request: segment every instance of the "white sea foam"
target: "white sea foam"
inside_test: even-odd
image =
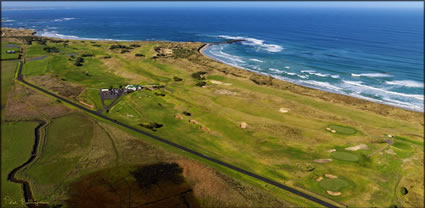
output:
[[[15,20],[11,20],[9,19],[3,20],[2,18],[2,22],[15,22]]]
[[[308,75],[296,75],[299,77],[303,79],[307,79],[308,77]]]
[[[92,38],[87,38],[70,35],[65,35],[54,32],[56,31],[52,31],[42,30],[44,31],[39,31],[36,33],[40,36],[56,38],[65,39],[82,40],[97,40],[114,41],[133,41],[131,40],[124,40],[110,39]]]
[[[323,88],[331,89],[336,91],[340,91],[342,88],[332,85],[331,84],[327,82],[324,82],[311,80],[304,81],[306,80],[301,80],[301,82],[312,85],[317,86]]]
[[[386,81],[385,83],[389,85],[403,86],[407,87],[416,88],[424,88],[424,83],[419,82],[411,80],[396,80],[394,81]]]
[[[249,59],[249,60],[258,62],[262,63],[264,62],[259,59]]]
[[[392,76],[388,74],[378,73],[364,73],[358,74],[352,73],[351,76],[356,77],[375,77],[373,78],[378,77],[390,77]]]
[[[330,75],[331,74],[327,74],[319,73],[313,70],[303,70],[300,72],[305,73],[317,76],[324,77],[329,77]]]
[[[411,98],[419,100],[424,100],[424,95],[416,94],[407,94],[398,92],[390,91],[385,89],[379,88],[374,87],[361,84],[361,82],[349,81],[343,80],[343,82],[353,86],[359,87],[362,91],[362,93],[365,89],[373,91],[376,95],[377,91],[380,95],[384,96],[389,95],[399,96],[407,98]]]
[[[332,78],[337,79],[341,77],[338,75],[331,75]]]
[[[78,18],[60,18],[52,20],[55,22],[59,22],[73,20]]]
[[[229,54],[222,51],[223,48],[221,47],[218,51],[214,50],[212,50],[209,52],[215,56],[220,57],[232,62],[245,63],[245,61],[243,61],[241,57]]]
[[[270,52],[279,52],[283,50],[283,47],[279,45],[273,44],[268,44],[264,43],[264,40],[261,40],[253,38],[238,36],[219,35],[218,37],[224,38],[225,39],[229,39],[233,40],[238,39],[244,40],[245,41],[241,42],[243,45],[247,45],[256,47],[263,50]]]
[[[269,70],[275,72],[275,73],[279,73],[280,74],[284,72],[284,71],[279,70],[274,68],[269,68]]]
[[[294,76],[295,75],[297,74],[295,73],[289,72],[285,72],[286,74]]]
[[[288,66],[286,66],[283,68],[290,69],[290,67]]]

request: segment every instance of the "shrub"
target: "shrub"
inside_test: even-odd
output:
[[[206,86],[206,82],[202,81],[203,82],[199,82],[195,85],[201,87]]]
[[[110,59],[112,57],[109,55],[107,55],[102,58],[106,59]]]
[[[86,53],[81,55],[83,57],[92,57],[96,55],[92,54]]]
[[[130,51],[126,49],[122,49],[124,50],[121,50],[121,54],[125,53],[130,52]]]
[[[142,54],[135,54],[135,56],[140,57],[144,57],[146,55]]]
[[[196,72],[191,75],[192,77],[193,78],[199,80],[205,80],[205,76],[203,75],[207,74],[207,72],[201,71],[197,72]]]
[[[407,188],[405,187],[401,187],[401,193],[402,195],[406,195],[408,192]]]
[[[130,47],[136,48],[141,46],[137,44],[136,44],[131,44]]]
[[[178,82],[184,80],[182,78],[176,77],[175,76],[173,77],[174,81]]]
[[[44,47],[43,50],[49,53],[58,53],[59,51],[59,49],[55,47]]]
[[[191,113],[187,112],[188,111],[184,111],[183,114],[187,116],[191,116]]]

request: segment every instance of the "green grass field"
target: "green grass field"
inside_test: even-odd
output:
[[[19,44],[6,42],[2,42],[1,55],[1,60],[17,59],[19,56],[20,51],[21,53],[21,49],[19,48]],[[10,50],[14,50],[16,52],[14,53],[7,53],[5,52]],[[9,45],[10,44],[12,45]]]
[[[24,202],[23,193],[21,185],[9,182],[7,179],[8,175],[12,170],[25,162],[29,159],[34,142],[34,130],[38,123],[36,122],[8,122],[6,123],[2,122],[2,130],[1,149],[2,147],[1,156],[2,169],[1,180],[1,187],[2,207],[20,207],[24,206]],[[18,178],[21,177],[17,173]]]
[[[164,85],[165,88],[153,91],[143,90],[126,95],[105,114],[112,118],[145,130],[179,144],[253,172],[281,183],[292,184],[317,194],[351,206],[375,206],[384,207],[400,203],[395,200],[395,190],[403,175],[403,170],[409,167],[418,168],[401,160],[416,157],[423,151],[423,137],[412,137],[408,135],[423,135],[424,131],[420,118],[424,115],[397,109],[390,111],[396,113],[385,116],[347,104],[326,101],[320,98],[320,91],[305,90],[309,95],[302,94],[283,89],[256,84],[247,78],[242,78],[221,71],[230,70],[248,77],[252,75],[210,60],[195,52],[200,43],[140,42],[141,47],[133,49],[128,53],[121,54],[119,50],[108,49],[115,42],[98,42],[102,47],[93,47],[89,41],[70,41],[68,48],[48,41],[47,45],[57,47],[62,53],[46,53],[41,45],[28,46],[27,58],[48,55],[46,59],[28,62],[24,66],[24,75],[29,78],[45,75],[58,77],[63,82],[82,87],[86,90],[78,96],[96,109],[101,109],[98,89],[130,84],[148,85],[153,84]],[[73,165],[77,164],[79,156],[72,156],[65,153],[70,149],[84,148],[90,138],[90,127],[82,127],[77,115],[54,120],[48,130],[48,143],[39,163],[30,168],[27,173],[29,178],[33,178],[38,193],[41,197],[44,190],[51,190]],[[221,171],[226,172],[249,183],[273,191],[278,197],[291,201],[296,197],[261,183],[255,179],[244,176],[206,162]],[[394,154],[383,152],[370,158],[365,156],[382,147],[382,144],[371,142],[388,134],[402,136],[394,138],[401,141],[394,143]],[[151,58],[156,55],[154,48],[158,46],[173,49],[177,44],[190,51],[156,59]],[[206,88],[195,86],[200,80],[194,79],[191,74],[200,71],[207,71],[206,80],[215,80],[220,82],[207,82]],[[319,183],[313,178],[328,173],[345,177],[346,185],[334,179]],[[75,66],[70,53],[82,54],[87,53],[94,54],[94,57],[84,57],[83,66]],[[355,152],[344,151],[344,147],[357,145],[363,143],[368,144],[368,149]],[[339,197],[329,196],[322,186],[335,190],[343,189],[343,195]],[[163,126],[154,131],[140,126],[149,123],[156,123]],[[313,163],[313,159],[334,158],[332,162],[324,164]],[[72,125],[81,129],[82,134],[64,128]],[[336,130],[335,135],[325,131],[326,127]],[[410,150],[406,144],[410,142],[417,145]],[[241,128],[241,122],[247,122],[247,128]],[[136,57],[135,53],[142,53],[146,57]],[[174,81],[174,77],[180,77],[183,81]],[[286,113],[280,112],[281,108],[289,109]],[[159,144],[169,150],[176,151],[165,145]],[[338,149],[330,154],[329,149]],[[120,42],[120,44],[130,45],[130,43]],[[189,111],[190,116],[182,114]],[[103,59],[107,54],[110,59]],[[61,166],[60,170],[53,168]],[[176,53],[182,49],[175,49]]]
[[[2,119],[3,117],[3,113],[5,106],[6,105],[8,96],[12,86],[13,81],[17,67],[18,62],[13,60],[8,60],[10,61],[1,61],[1,109]]]

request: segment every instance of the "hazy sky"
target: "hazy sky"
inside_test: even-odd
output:
[[[424,3],[419,1],[413,2],[396,2],[392,1],[384,2],[358,2],[360,1],[352,2],[345,1],[337,2],[211,2],[213,1],[205,2],[133,2],[69,2],[71,1],[63,2],[39,2],[35,1],[25,2],[10,2],[2,1],[2,8],[47,7],[341,7],[350,8],[354,7],[369,8],[414,8],[423,9]]]

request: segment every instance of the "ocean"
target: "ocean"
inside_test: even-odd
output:
[[[424,112],[424,33],[423,10],[419,9],[369,8],[236,8],[114,8],[67,8],[69,9],[2,10],[2,27],[25,28],[35,29],[38,35],[52,37],[94,40],[152,40],[218,42],[235,39],[243,39],[244,41],[231,44],[215,45],[207,48],[204,53],[214,59],[235,66],[301,85],[387,104],[416,111]]]

